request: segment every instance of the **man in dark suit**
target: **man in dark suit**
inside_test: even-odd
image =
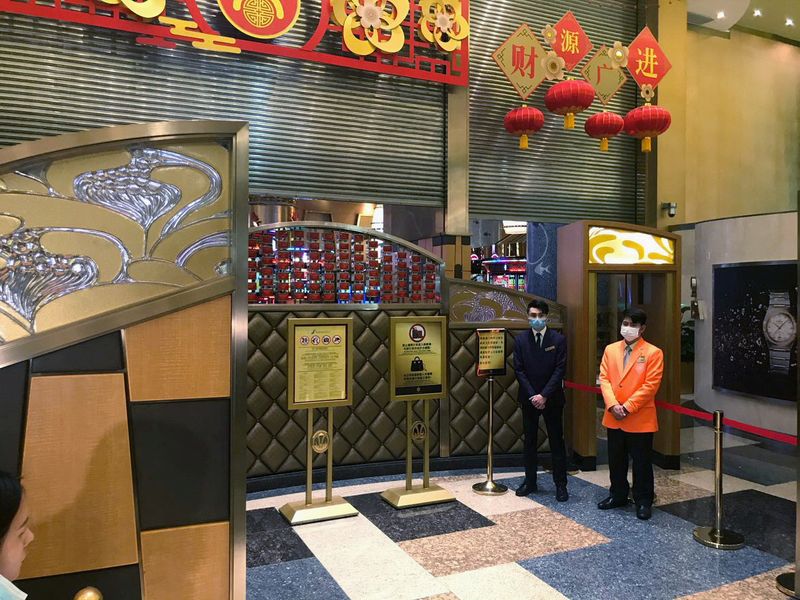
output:
[[[547,327],[548,303],[534,299],[528,306],[528,314],[530,329],[516,336],[514,352],[514,364],[519,386],[518,398],[522,409],[524,432],[525,481],[516,491],[516,496],[525,496],[537,490],[537,449],[539,416],[544,415],[551,451],[553,476],[556,487],[556,499],[561,502],[568,501],[565,445],[563,435],[563,411],[565,403],[563,384],[567,361],[567,346],[565,337]]]

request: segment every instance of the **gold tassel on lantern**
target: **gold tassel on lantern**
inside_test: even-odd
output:
[[[609,146],[609,139],[606,137],[602,137],[600,143],[600,151],[603,152],[608,152]]]
[[[575,114],[570,112],[570,113],[565,114],[564,119],[564,129],[574,129],[575,125]]]
[[[647,153],[651,152],[651,138],[649,137],[643,137],[641,143],[641,149],[643,153]]]
[[[528,135],[524,134],[520,136],[519,147],[522,150],[527,150],[529,146],[528,143]]]

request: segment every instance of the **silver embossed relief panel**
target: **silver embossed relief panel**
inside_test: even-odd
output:
[[[0,344],[228,275],[230,267],[231,198],[229,176],[229,150],[214,142],[193,142],[161,146],[141,144],[74,157],[45,161],[36,159],[6,172],[0,171]]]

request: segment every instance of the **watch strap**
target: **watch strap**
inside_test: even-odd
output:
[[[789,309],[791,305],[789,293],[785,291],[783,292],[777,292],[769,291],[769,306],[777,308],[784,308]]]
[[[769,373],[787,374],[789,373],[791,352],[790,349],[769,349]]]

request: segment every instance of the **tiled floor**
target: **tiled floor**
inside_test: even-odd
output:
[[[401,477],[386,477],[337,483],[336,494],[347,498],[360,512],[358,517],[293,527],[285,523],[275,508],[302,497],[302,489],[291,489],[253,495],[248,500],[248,599],[284,599],[428,600],[652,598],[731,599],[784,598],[775,588],[775,575],[793,568],[796,494],[796,449],[775,449],[749,437],[725,433],[726,457],[733,465],[724,479],[726,527],[744,534],[748,545],[736,552],[715,551],[696,543],[691,536],[696,524],[711,525],[714,482],[708,455],[714,445],[709,428],[689,422],[682,432],[683,466],[681,471],[656,470],[656,507],[651,521],[638,521],[632,508],[598,512],[595,503],[607,495],[608,467],[569,477],[570,501],[556,503],[551,477],[540,473],[538,493],[520,499],[511,492],[499,497],[478,496],[470,486],[483,478],[476,472],[438,473],[431,480],[454,493],[457,502],[397,511],[381,500],[379,494]],[[522,482],[519,471],[506,470],[495,477],[513,489]]]

